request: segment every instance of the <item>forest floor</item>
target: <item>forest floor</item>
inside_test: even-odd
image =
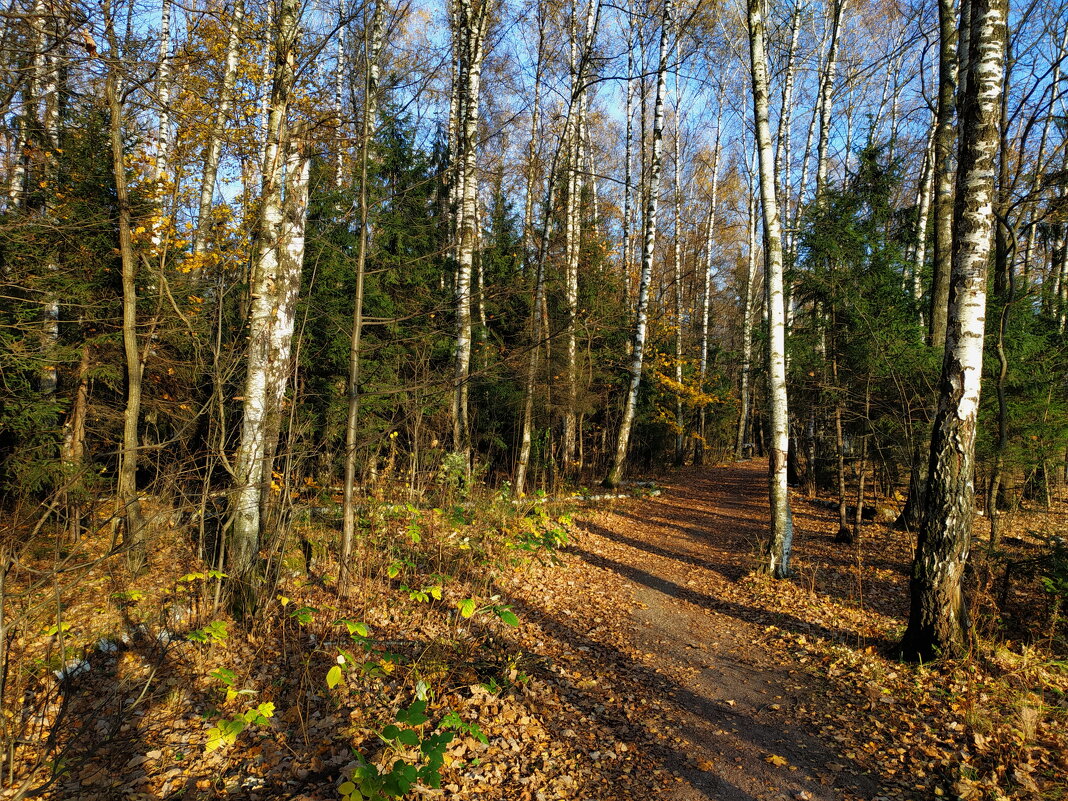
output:
[[[455,739],[443,745],[440,788],[413,786],[412,797],[517,801],[717,800],[1061,799],[1068,797],[1068,665],[1032,634],[1025,645],[1003,626],[968,659],[918,667],[893,661],[891,649],[904,627],[913,539],[882,524],[866,523],[856,545],[835,545],[836,511],[794,493],[794,579],[776,582],[753,573],[767,525],[766,462],[674,471],[655,495],[592,504],[576,515],[565,548],[484,571],[481,588],[445,577],[422,597],[414,578],[368,577],[362,598],[340,599],[323,577],[284,579],[274,613],[250,631],[221,625],[193,597],[175,621],[176,598],[201,579],[184,573],[194,560],[160,548],[153,574],[134,583],[111,572],[79,578],[78,600],[64,606],[65,636],[96,642],[117,604],[93,588],[113,589],[131,636],[112,635],[86,657],[92,668],[44,693],[46,674],[30,692],[41,748],[18,752],[41,761],[14,786],[56,799],[355,799],[346,780],[360,776],[364,759],[386,773],[396,758],[425,766],[419,750],[455,711]],[[472,552],[467,536],[424,515],[418,546],[444,566],[447,547],[464,559]],[[1015,546],[1024,557],[1067,523],[1063,506],[1021,521]],[[1026,614],[1038,621],[1045,600],[1022,583],[1002,599],[1000,621]],[[220,742],[220,725],[263,702],[272,708]],[[979,578],[973,601],[979,629],[993,584]],[[349,641],[336,632],[346,617],[363,621]],[[426,717],[405,715],[415,697],[427,698]],[[463,596],[480,594],[477,614],[461,614]],[[392,733],[407,727],[415,732],[407,746]],[[339,663],[348,671],[332,683],[328,672]],[[18,797],[10,786],[0,798]]]

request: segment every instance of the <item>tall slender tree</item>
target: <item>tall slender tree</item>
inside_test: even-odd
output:
[[[622,479],[632,429],[636,415],[642,375],[648,323],[648,309],[655,244],[659,188],[662,173],[664,109],[666,90],[666,77],[669,59],[669,38],[673,22],[673,0],[664,0],[661,23],[658,65],[651,140],[651,157],[643,227],[643,252],[637,302],[637,311],[632,346],[628,390],[612,463],[604,484],[609,488],[617,487]]]
[[[961,126],[954,217],[950,301],[938,407],[932,438],[924,509],[910,585],[910,617],[901,647],[905,659],[922,660],[959,653],[966,647],[969,619],[961,583],[970,548],[974,507],[974,454],[985,329],[986,287],[994,219],[993,215],[995,163],[1000,137],[1001,96],[1005,78],[1005,45],[1007,34],[1007,0],[962,0],[961,49],[968,51],[960,105]]]
[[[787,403],[782,233],[776,194],[778,184],[775,175],[774,150],[769,121],[769,88],[762,0],[748,0],[748,24],[753,102],[764,227],[767,315],[768,357],[768,395],[770,430],[769,455],[769,472],[771,519],[771,532],[766,545],[764,571],[777,578],[790,576],[790,557],[793,533],[787,482],[789,423]]]

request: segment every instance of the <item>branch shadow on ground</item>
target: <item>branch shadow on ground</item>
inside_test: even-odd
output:
[[[613,515],[641,525],[654,525],[682,539],[679,543],[672,535],[656,545],[638,540],[593,523],[584,524],[589,531],[614,542],[693,566],[711,570],[733,582],[748,573],[744,551],[756,552],[767,533],[768,510],[763,483],[749,479],[756,471],[737,468],[716,470],[708,477],[693,477],[688,483],[668,486],[666,495],[642,504],[640,511],[623,507],[611,510]],[[907,613],[904,583],[910,568],[907,558],[895,553],[895,548],[880,548],[874,538],[906,535],[880,530],[876,523],[864,523],[861,542],[854,546],[833,544],[832,535],[819,532],[836,530],[830,519],[838,513],[798,498],[794,500],[795,552],[810,570],[813,589],[843,604],[855,604],[862,597],[869,608],[887,616],[900,617]],[[858,547],[865,571],[862,582],[863,594],[857,591]],[[724,556],[719,561],[695,554],[707,554],[711,548]],[[877,571],[882,571],[892,577],[877,577]],[[895,581],[893,574],[904,578]]]
[[[763,722],[744,716],[639,662],[617,648],[594,640],[552,614],[513,598],[509,601],[523,619],[536,621],[545,633],[557,640],[566,649],[577,649],[588,653],[600,665],[611,668],[617,682],[630,684],[635,693],[655,693],[662,704],[677,709],[676,722],[688,713],[712,725],[731,730],[736,737],[749,743],[759,752],[755,762],[762,763],[764,755],[783,751],[783,742],[791,741],[790,753],[801,755],[798,766],[813,776],[828,777],[827,766],[833,763],[846,763],[846,770],[834,775],[843,780],[840,786],[870,799],[878,790],[876,781],[867,777],[859,764],[831,751],[812,735],[776,720]],[[719,801],[756,801],[755,797],[720,773],[704,770],[697,765],[693,754],[671,745],[669,740],[658,740],[644,722],[645,741],[641,743],[667,770],[687,781],[707,798]],[[612,701],[593,690],[584,690],[568,681],[567,699],[592,715]],[[710,747],[705,734],[682,722],[677,729],[691,744],[700,748]],[[802,775],[791,773],[787,777],[797,785],[796,791],[824,792],[825,788]],[[772,780],[785,776],[760,763],[758,770]],[[732,725],[743,720],[745,725],[743,735]],[[550,681],[560,685],[561,677],[553,674]],[[748,768],[753,769],[753,755]]]
[[[856,646],[853,633],[833,629],[781,612],[767,610],[715,598],[707,594],[684,587],[647,571],[611,559],[571,545],[567,551],[577,556],[592,566],[611,571],[625,578],[676,599],[685,601],[707,610],[748,622],[774,626],[787,631],[820,638],[830,643]],[[889,648],[891,644],[888,639],[867,637],[860,647]]]

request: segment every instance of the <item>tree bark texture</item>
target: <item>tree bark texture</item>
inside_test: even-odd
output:
[[[782,234],[776,195],[777,182],[774,170],[774,151],[769,122],[769,94],[764,24],[761,0],[748,0],[748,14],[753,98],[764,225],[766,280],[768,352],[769,452],[769,474],[771,517],[771,530],[765,553],[764,570],[778,579],[790,576],[790,556],[793,534],[787,483],[787,468],[789,433],[785,355],[785,307],[784,300]]]
[[[289,133],[288,116],[295,71],[295,48],[299,33],[300,4],[298,0],[283,0],[278,10],[273,77],[262,173],[261,209],[257,229],[258,248],[250,282],[251,299],[248,324],[247,367],[243,396],[243,412],[240,442],[234,461],[234,493],[231,499],[233,521],[229,554],[231,578],[236,582],[235,605],[242,614],[254,610],[257,557],[261,541],[261,494],[269,489],[271,474],[269,447],[278,434],[271,435],[272,420],[278,419],[274,406],[284,396],[289,370],[289,348],[293,325],[293,309],[300,281],[300,261],[294,266],[287,238],[293,232],[293,223],[286,220],[285,195],[286,160],[291,161],[290,169],[306,170],[300,158],[286,159],[286,148],[300,147]]]
[[[1007,30],[1007,0],[965,0],[962,10],[961,44],[969,34],[966,78],[962,75],[961,128],[954,224],[950,302],[938,408],[931,442],[926,499],[910,586],[910,619],[901,647],[905,658],[921,661],[962,652],[966,646],[968,622],[961,581],[970,548],[974,498],[974,449],[983,354],[987,277],[993,227],[994,181],[998,146]]]

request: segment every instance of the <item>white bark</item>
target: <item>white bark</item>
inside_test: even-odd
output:
[[[937,124],[932,124],[921,180],[918,188],[917,233],[917,241],[912,261],[911,274],[911,290],[914,301],[918,304],[922,296],[922,279],[926,258],[928,225],[935,177],[934,149]],[[919,323],[922,330],[924,326],[923,313],[921,308]]]
[[[787,484],[787,460],[789,435],[785,355],[785,317],[783,283],[783,260],[781,227],[776,196],[777,182],[774,167],[774,154],[769,122],[769,97],[764,23],[760,0],[748,0],[748,15],[754,114],[759,161],[761,194],[764,224],[769,362],[768,381],[770,437],[769,448],[770,463],[769,470],[771,516],[771,534],[766,551],[765,571],[778,578],[790,575],[789,559],[792,542],[792,525]],[[841,8],[845,0],[840,0],[836,8]]]
[[[642,263],[638,293],[636,323],[632,346],[629,387],[612,465],[604,484],[610,487],[617,487],[622,478],[631,431],[635,417],[642,372],[648,320],[648,307],[656,233],[657,209],[663,154],[664,97],[666,93],[666,73],[669,54],[668,41],[673,22],[673,0],[665,0],[661,27],[656,89],[651,140],[652,148],[648,189],[643,227],[644,239]]]
[[[747,234],[748,248],[747,269],[745,283],[742,294],[743,310],[742,339],[742,362],[741,366],[739,415],[734,456],[740,460],[746,453],[746,436],[751,403],[751,386],[753,330],[753,299],[756,276],[756,260],[757,248],[756,229],[758,192],[754,170],[754,183],[751,187],[750,196]]]
[[[215,113],[204,152],[204,163],[199,198],[197,224],[192,247],[194,254],[203,254],[206,249],[215,188],[222,146],[222,137],[228,121],[236,81],[239,59],[239,46],[244,17],[244,0],[235,0],[228,26],[227,46],[223,79],[219,92]]]
[[[156,89],[157,100],[159,104],[158,125],[156,137],[155,174],[157,181],[164,181],[168,180],[169,160],[171,145],[170,89],[171,71],[171,22],[172,0],[161,0],[160,35],[157,70]]]
[[[829,166],[830,135],[834,88],[836,77],[838,52],[842,19],[848,0],[832,0],[832,15],[827,59],[820,87],[820,119],[817,155],[816,197],[819,201],[826,184]]]
[[[458,70],[455,76],[458,114],[456,158],[459,189],[459,204],[456,258],[457,268],[455,289],[456,319],[454,386],[451,412],[453,424],[453,449],[468,456],[470,449],[468,390],[472,344],[471,311],[471,292],[473,261],[478,239],[477,220],[477,145],[481,75],[490,0],[454,0],[453,11],[454,24],[453,46],[458,62]]]
[[[782,181],[780,189],[780,218],[786,221],[789,217],[789,167],[791,160],[791,134],[793,115],[793,95],[795,76],[796,55],[800,31],[801,7],[799,0],[795,5],[791,14],[791,32],[786,64],[784,68],[782,102],[776,144],[776,174]],[[786,251],[793,253],[792,234],[786,234]]]
[[[702,297],[699,367],[700,389],[704,392],[708,365],[709,334],[711,310],[711,298],[714,264],[713,253],[718,193],[719,166],[722,137],[721,123],[722,119],[722,93],[717,97],[716,132],[713,150],[710,201],[706,227],[704,252],[705,258]],[[706,407],[702,403],[699,413],[699,427],[700,445],[697,451],[699,463],[703,461],[706,432]]]
[[[990,260],[994,220],[995,170],[1000,137],[1001,98],[1005,79],[1005,44],[1007,33],[1007,0],[964,0],[962,11],[960,50],[967,50],[968,75],[961,74],[961,84],[965,89],[959,105],[961,123],[954,228],[950,303],[939,401],[931,443],[928,484],[911,583],[911,613],[903,644],[905,657],[925,659],[962,652],[968,624],[961,584],[970,546],[974,499],[974,448],[982,369],[988,264]]]
[[[271,475],[271,446],[277,433],[271,431],[286,386],[292,323],[292,308],[299,286],[299,262],[294,270],[295,248],[303,249],[303,225],[291,218],[301,207],[299,196],[286,203],[285,190],[306,192],[306,179],[290,176],[289,187],[285,186],[286,169],[302,174],[307,168],[301,142],[293,141],[289,146],[288,117],[294,78],[296,40],[299,34],[300,0],[281,0],[278,13],[272,87],[262,170],[263,183],[258,231],[258,249],[250,281],[251,299],[248,324],[247,369],[243,394],[243,413],[240,443],[233,462],[235,490],[231,501],[233,524],[230,552],[231,575],[239,582],[238,600],[245,611],[254,604],[252,583],[260,544],[260,517],[261,495],[269,486]],[[290,239],[299,235],[299,243]]]
[[[563,425],[563,456],[565,469],[569,470],[578,466],[577,418],[578,372],[577,345],[577,329],[579,274],[583,224],[581,201],[584,183],[581,176],[583,147],[582,136],[585,125],[587,68],[596,34],[600,8],[600,0],[589,0],[580,37],[578,22],[578,3],[573,6],[571,21],[571,98],[565,133],[568,152],[565,221],[565,311],[567,319],[565,333],[565,362],[566,396]]]

